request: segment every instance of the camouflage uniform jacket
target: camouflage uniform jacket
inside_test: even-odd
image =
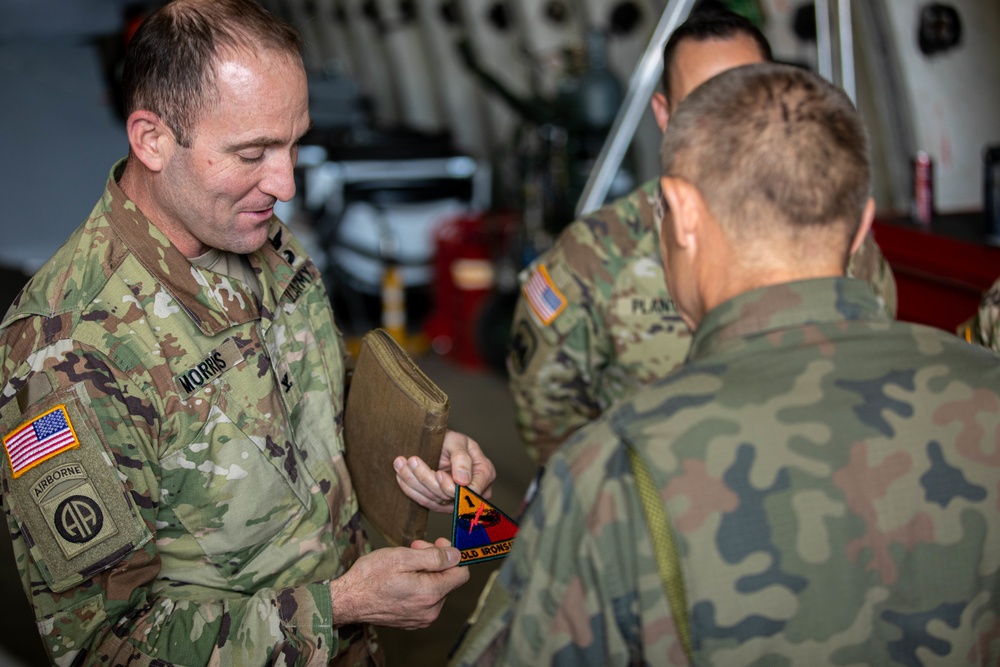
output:
[[[540,464],[575,430],[586,424],[635,388],[665,375],[683,362],[691,338],[667,291],[659,246],[660,211],[658,182],[653,180],[628,195],[571,224],[560,236],[555,245],[522,273],[522,292],[515,310],[508,366],[511,391],[515,402],[518,429],[531,454]],[[871,235],[851,260],[850,274],[870,282],[890,314],[895,315],[896,293],[894,277]],[[533,284],[536,296],[533,300],[525,296]]]
[[[3,375],[0,413],[6,456],[2,466],[3,500],[21,578],[47,652],[56,664],[150,665],[167,663],[193,665],[325,664],[333,657],[364,664],[375,645],[360,626],[333,629],[329,580],[342,574],[367,548],[360,528],[358,507],[343,459],[341,426],[345,353],[317,269],[284,225],[273,218],[268,243],[248,258],[264,291],[261,305],[243,283],[192,266],[116,185],[124,160],[116,165],[103,196],[89,217],[22,291],[3,321],[0,348]],[[62,429],[63,437],[46,459],[27,450]]]
[[[458,653],[458,664],[685,665],[626,451],[630,446],[642,457],[663,502],[679,550],[695,663],[719,665],[998,665],[1000,651],[1000,358],[937,329],[889,321],[862,281],[831,277],[750,291],[712,310],[693,337],[690,357],[682,369],[646,387],[579,432],[549,462],[511,552]]]

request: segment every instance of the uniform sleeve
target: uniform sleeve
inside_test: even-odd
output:
[[[160,408],[137,379],[123,373],[113,350],[107,356],[86,346],[63,341],[31,355],[15,369],[4,368],[8,381],[0,405],[7,458],[3,465],[3,500],[22,585],[33,608],[41,638],[52,661],[59,664],[234,664],[243,665],[324,663],[337,652],[337,633],[331,628],[332,608],[328,582],[247,594],[231,591],[206,596],[205,589],[160,579],[161,559],[157,534],[172,519],[159,512],[161,493],[156,445],[160,436]],[[52,456],[36,461],[32,453],[11,455],[15,436],[28,432],[27,442],[66,426]],[[50,424],[51,415],[65,422]]]
[[[569,435],[598,416],[601,412],[595,390],[596,382],[591,369],[600,367],[602,363],[593,347],[586,313],[579,304],[569,303],[554,324],[543,325],[536,318],[522,290],[516,305],[511,334],[511,345],[507,360],[509,384],[515,407],[517,428],[533,459],[542,466]]]
[[[896,317],[898,300],[895,279],[891,268],[876,242],[873,233],[869,231],[860,247],[850,258],[847,272],[849,276],[868,282],[886,313],[892,318]]]
[[[638,568],[654,568],[648,538],[638,536],[629,513],[642,511],[632,490],[622,479],[627,464],[621,456],[608,461],[585,446],[572,467],[577,468],[582,460],[592,461],[585,479],[575,479],[561,452],[547,466],[537,497],[529,507],[509,558],[482,596],[476,618],[457,649],[452,665],[579,665],[688,664],[676,636],[658,575],[639,577]]]

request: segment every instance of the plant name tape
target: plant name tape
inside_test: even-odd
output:
[[[486,500],[467,487],[457,486],[454,511],[452,544],[461,551],[461,566],[502,558],[510,552],[513,540],[518,530],[518,524]]]

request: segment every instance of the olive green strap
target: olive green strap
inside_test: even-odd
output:
[[[691,660],[691,647],[686,596],[678,553],[669,523],[656,486],[640,455],[632,447],[627,447],[631,465],[636,482],[638,493],[652,539],[654,554],[681,645],[687,657]]]

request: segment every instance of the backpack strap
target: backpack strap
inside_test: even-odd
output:
[[[652,540],[654,555],[677,631],[678,637],[686,656],[691,660],[691,649],[690,632],[686,596],[678,553],[670,525],[656,486],[648,469],[639,454],[631,447],[626,447],[646,521]]]

